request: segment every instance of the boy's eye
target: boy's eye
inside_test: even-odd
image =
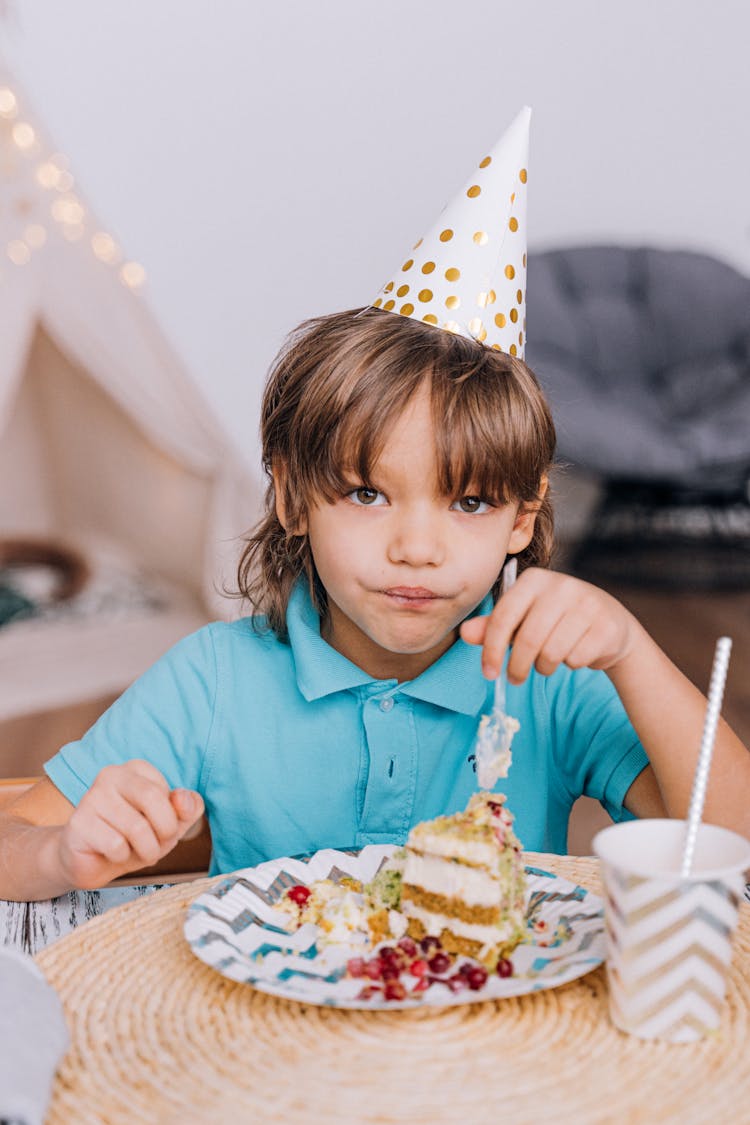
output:
[[[477,496],[465,496],[455,501],[451,506],[452,510],[456,510],[470,514],[482,514],[486,512],[490,509],[491,505]]]
[[[361,486],[349,492],[348,497],[353,503],[362,506],[378,506],[386,502],[384,495],[376,490],[365,486]]]

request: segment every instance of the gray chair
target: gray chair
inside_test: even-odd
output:
[[[557,426],[559,459],[599,475],[605,485],[603,499],[574,561],[575,570],[596,581],[624,581],[643,585],[694,588],[737,587],[750,581],[750,279],[712,257],[692,252],[613,246],[578,246],[529,255],[527,361],[537,373],[551,401]]]

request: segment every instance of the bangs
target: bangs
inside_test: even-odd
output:
[[[496,503],[536,500],[541,478],[549,468],[554,448],[554,432],[548,408],[533,375],[522,361],[451,334],[380,310],[369,310],[354,319],[358,330],[353,333],[351,321],[341,348],[332,350],[300,393],[294,428],[296,450],[286,453],[306,502],[318,496],[333,502],[350,488],[352,474],[364,482],[371,480],[376,462],[397,420],[413,396],[424,386],[430,390],[436,443],[438,483],[441,493],[454,499],[473,493]]]
[[[554,450],[554,433],[546,404],[541,401],[536,382],[520,361],[485,351],[475,369],[458,379],[447,369],[436,368],[432,374],[432,401],[439,484],[442,492],[454,499],[475,494],[497,504],[537,500],[541,480],[549,469]],[[532,385],[537,394],[529,394]]]

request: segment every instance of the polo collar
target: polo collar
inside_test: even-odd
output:
[[[297,685],[304,698],[310,702],[338,692],[379,684],[395,688],[407,696],[466,715],[477,715],[487,699],[488,685],[481,672],[481,647],[467,644],[459,638],[444,655],[415,679],[397,685],[395,680],[377,681],[330,646],[320,635],[320,618],[311,601],[305,580],[298,580],[291,593],[287,611],[287,625],[290,644],[294,658]],[[477,609],[476,614],[488,614],[492,608],[492,598],[489,594]]]

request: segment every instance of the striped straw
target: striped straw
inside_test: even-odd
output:
[[[685,844],[681,873],[681,877],[686,878],[691,874],[698,830],[701,821],[717,726],[723,697],[732,642],[730,637],[721,637],[717,641],[711,675],[707,707],[700,750],[694,777],[688,814]]]

